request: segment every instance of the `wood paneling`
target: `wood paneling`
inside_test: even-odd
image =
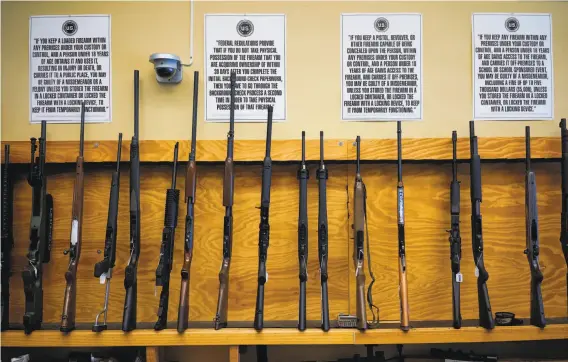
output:
[[[447,164],[405,164],[403,168],[406,199],[406,230],[410,311],[411,320],[451,320],[451,289],[448,234],[444,231],[449,227],[449,188],[451,166]],[[488,284],[493,311],[512,311],[522,318],[529,316],[529,271],[525,255],[524,196],[524,169],[521,163],[484,163],[482,169],[485,262],[490,275]],[[266,321],[295,321],[298,314],[298,283],[297,240],[298,190],[295,165],[275,165],[273,175],[270,220],[271,229],[265,302]],[[368,221],[373,270],[377,279],[374,289],[374,300],[379,305],[381,321],[396,321],[399,317],[396,227],[396,165],[382,163],[361,165],[367,189]],[[190,320],[211,322],[215,314],[222,247],[222,189],[223,165],[199,165],[196,208],[196,236],[190,286]],[[234,240],[229,299],[229,321],[252,322],[254,314],[258,263],[258,230],[261,178],[259,165],[237,165],[236,170],[234,216]],[[329,165],[328,204],[330,245],[329,276],[330,317],[334,320],[339,312],[354,312],[351,216],[354,169],[352,165]],[[86,164],[83,240],[82,254],[78,274],[78,323],[91,323],[103,304],[104,288],[93,275],[93,264],[103,258],[97,251],[103,249],[112,165]],[[533,167],[537,174],[544,304],[547,317],[566,317],[565,265],[558,242],[560,214],[560,171],[557,162],[534,162]],[[138,322],[155,322],[158,300],[154,295],[155,270],[158,263],[166,188],[170,186],[171,166],[163,164],[142,165],[141,174],[142,246],[139,270]],[[49,165],[48,188],[55,200],[55,224],[52,261],[44,267],[44,323],[60,323],[68,256],[62,255],[69,242],[73,176],[73,165]],[[22,172],[15,179],[13,275],[11,279],[11,323],[21,323],[24,303],[21,275],[26,259],[31,201],[30,188]],[[460,164],[462,252],[462,314],[464,319],[475,319],[477,315],[477,300],[471,251],[469,187],[469,167]],[[124,298],[124,270],[129,256],[128,189],[128,168],[126,164],[122,169],[117,261],[111,289],[109,323],[121,323]],[[310,167],[308,200],[309,238],[308,320],[320,320],[320,290],[317,248],[317,184],[314,167]],[[183,248],[185,205],[182,201],[180,206],[170,293],[169,321],[176,321]],[[321,343],[351,343],[339,331],[321,335]],[[178,175],[178,188],[183,189],[185,168],[181,166]],[[112,343],[113,334],[105,334],[93,340]],[[283,341],[295,341],[295,336],[285,334]],[[190,343],[183,336],[171,343]],[[262,344],[262,337],[250,341]],[[367,286],[371,280],[367,271]],[[241,343],[238,336],[233,343]]]
[[[452,328],[415,328],[406,333],[397,328],[378,329],[361,332],[351,329],[333,329],[328,332],[324,332],[318,329],[308,329],[302,333],[295,329],[266,328],[260,333],[251,328],[230,328],[217,331],[210,329],[189,329],[182,335],[173,329],[156,332],[152,330],[138,330],[128,333],[120,331],[107,331],[97,334],[87,331],[75,331],[68,336],[56,331],[36,331],[30,336],[26,336],[20,331],[2,332],[2,347],[24,346],[29,347],[52,347],[134,346],[225,346],[248,345],[356,345],[377,344],[383,345],[394,344],[430,343],[488,342],[568,339],[568,326],[564,324],[554,324],[542,329],[531,326],[497,327],[492,331],[487,331],[480,327],[463,327],[458,331]],[[166,353],[167,357],[186,355],[179,352],[171,353],[168,348]],[[212,361],[220,360],[217,353],[212,353]]]
[[[449,160],[452,156],[451,136],[446,138],[403,138],[404,160]],[[487,159],[521,159],[525,157],[525,139],[521,137],[480,137],[478,140],[480,157]],[[362,135],[361,160],[395,160],[397,156],[396,149],[396,139],[367,139]],[[176,141],[141,140],[140,157],[143,162],[171,161],[171,151]],[[117,141],[85,141],[85,162],[112,162],[116,161]],[[48,133],[47,154],[47,162],[54,163],[75,162],[78,145],[77,141],[49,141]],[[235,161],[260,161],[264,158],[265,146],[264,140],[240,140],[236,138],[235,143]],[[224,161],[226,154],[226,140],[197,140],[197,161],[202,162]],[[533,137],[531,140],[532,158],[560,158],[561,154],[560,137]],[[325,160],[355,160],[354,140],[325,139]],[[272,140],[272,158],[276,161],[298,161],[301,157],[301,143],[299,138],[295,140]],[[2,141],[2,151],[4,144],[11,144],[11,163],[28,163],[30,156],[30,144],[26,141]],[[319,139],[306,140],[306,159],[311,160],[319,160]],[[458,138],[458,159],[469,159],[469,138]],[[183,139],[180,143],[179,160],[187,160],[190,149],[189,141]],[[123,139],[122,161],[129,161],[130,139]]]

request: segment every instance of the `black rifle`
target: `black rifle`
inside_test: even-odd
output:
[[[195,70],[194,75],[193,110],[191,148],[189,156],[189,161],[186,169],[185,192],[185,202],[187,206],[187,211],[185,221],[184,258],[181,275],[180,299],[179,303],[177,329],[180,334],[188,328],[189,308],[189,289],[190,273],[193,251],[194,227],[194,207],[195,201],[197,176],[196,171],[196,142],[197,120],[198,95],[199,81],[199,72]]]
[[[462,321],[460,309],[460,284],[463,278],[460,271],[461,251],[460,220],[460,181],[457,180],[457,132],[453,130],[452,135],[453,150],[452,173],[452,180],[450,186],[450,200],[451,222],[451,229],[446,231],[449,233],[451,267],[452,271],[452,277],[453,327],[457,329],[461,328]]]
[[[568,132],[566,126],[566,119],[561,119],[560,125],[561,131],[561,189],[562,196],[561,222],[560,241],[565,260],[567,266],[566,279],[567,301],[568,299]],[[568,302],[567,307],[568,309]]]
[[[299,207],[298,230],[298,246],[299,268],[300,291],[299,304],[299,312],[298,329],[303,332],[306,328],[306,284],[307,278],[308,242],[308,227],[307,204],[307,184],[309,177],[309,172],[305,162],[305,132],[302,130],[302,161],[297,173],[297,177],[299,181]]]
[[[259,257],[258,282],[256,304],[254,324],[254,328],[258,331],[263,330],[264,310],[264,288],[267,278],[266,261],[267,263],[267,253],[269,245],[269,236],[270,232],[269,219],[270,193],[272,170],[272,161],[270,156],[271,148],[272,121],[273,111],[273,107],[268,105],[267,137],[266,138],[266,151],[263,163],[262,176],[261,202],[260,211],[259,238]]]
[[[360,137],[357,135],[356,142],[357,150],[355,182],[354,189],[354,225],[354,249],[353,256],[355,269],[356,283],[356,303],[357,329],[362,330],[367,329],[366,309],[365,300],[365,288],[364,255],[365,229],[366,189],[360,173]]]
[[[322,320],[321,329],[328,332],[330,328],[329,311],[328,288],[327,282],[328,278],[328,272],[327,268],[328,260],[328,229],[327,206],[327,195],[326,184],[328,177],[328,171],[324,163],[324,152],[323,131],[320,131],[320,164],[316,174],[318,181],[319,192],[318,211],[318,256],[320,267],[321,291],[321,316]]]
[[[5,145],[5,149],[4,154],[5,158],[5,162],[2,166],[2,192],[1,239],[1,319],[1,331],[8,330],[9,324],[9,279],[12,273],[10,256],[14,245],[13,234],[13,190],[11,176],[9,171],[10,157],[10,145]]]
[[[157,315],[158,319],[154,326],[154,330],[161,330],[167,327],[167,320],[169,297],[169,288],[170,276],[173,264],[174,241],[175,237],[175,229],[177,225],[178,210],[180,191],[176,189],[177,167],[179,142],[176,142],[174,150],[174,159],[173,164],[171,188],[166,191],[166,199],[163,231],[159,263],[156,272],[156,278],[155,285],[162,287]]]
[[[491,309],[487,286],[487,281],[489,277],[488,273],[484,266],[483,253],[482,218],[480,207],[482,201],[481,182],[481,163],[478,151],[477,137],[474,130],[474,122],[470,120],[470,189],[472,208],[471,222],[472,232],[472,245],[474,261],[476,267],[479,311],[479,322],[481,326],[487,329],[494,329],[495,323]]]
[[[230,264],[232,251],[233,225],[233,217],[232,212],[234,197],[234,164],[233,160],[234,138],[234,120],[235,98],[236,75],[233,71],[230,76],[230,129],[227,135],[227,154],[225,162],[223,190],[223,204],[225,208],[223,235],[223,259],[219,275],[220,284],[218,297],[217,312],[214,321],[216,330],[227,326],[228,293]]]
[[[408,296],[406,255],[405,242],[405,230],[404,207],[404,187],[402,179],[402,156],[401,123],[399,120],[397,123],[397,135],[398,157],[398,173],[397,196],[398,241],[399,253],[399,289],[400,301],[401,323],[400,327],[403,331],[407,331],[410,329]]]
[[[70,255],[68,269],[65,275],[66,283],[62,313],[60,331],[66,333],[70,332],[75,329],[77,282],[77,274],[81,251],[82,237],[83,211],[84,189],[84,133],[85,111],[84,101],[81,106],[81,117],[80,140],[79,155],[76,161],[76,169],[74,189],[73,193],[72,218],[69,249],[63,252]]]
[[[30,226],[30,242],[27,256],[28,262],[22,273],[25,297],[25,312],[23,320],[25,334],[29,334],[34,330],[40,329],[43,318],[43,263],[48,263],[50,259],[53,225],[53,200],[52,195],[47,193],[47,178],[45,174],[46,150],[46,121],[41,122],[41,136],[39,140],[39,157],[34,157],[37,149],[36,138],[31,138],[31,159],[28,182],[32,189],[32,212]]]
[[[122,133],[119,133],[117,156],[116,169],[112,174],[109,201],[109,208],[105,238],[104,253],[104,257],[102,261],[96,263],[94,267],[94,277],[100,278],[101,283],[106,285],[104,304],[103,310],[99,312],[96,316],[95,322],[92,328],[92,332],[100,332],[107,329],[107,319],[110,290],[110,284],[112,276],[112,272],[115,265],[116,257],[117,224],[118,214],[119,199],[120,185],[120,167],[122,140]],[[101,315],[105,315],[104,316],[102,325],[98,322]]]
[[[140,241],[140,171],[139,140],[139,70],[134,70],[134,134],[131,141],[130,150],[130,233],[130,256],[128,264],[125,270],[124,286],[126,290],[126,294],[123,315],[122,330],[126,332],[136,329],[137,285],[137,269],[141,246]]]
[[[539,243],[537,195],[536,178],[535,174],[531,169],[530,162],[531,162],[530,139],[530,127],[526,125],[525,130],[526,154],[525,167],[526,165],[525,180],[525,188],[526,248],[524,252],[527,256],[531,273],[531,300],[530,323],[543,329],[546,324],[541,289],[541,284],[543,280],[543,275],[540,269],[539,262]]]

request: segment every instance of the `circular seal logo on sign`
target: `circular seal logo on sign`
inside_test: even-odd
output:
[[[515,32],[519,29],[520,25],[519,20],[514,17],[509,17],[505,22],[505,28],[510,32]]]
[[[74,35],[78,30],[78,25],[75,21],[71,20],[68,20],[64,22],[62,26],[62,30],[65,35],[70,36]]]
[[[236,29],[239,35],[243,37],[247,37],[253,34],[254,30],[254,26],[252,22],[249,20],[243,20],[239,21],[236,27]]]
[[[374,28],[379,32],[383,32],[389,29],[389,23],[387,19],[383,17],[379,17],[381,18],[377,18],[374,23]]]

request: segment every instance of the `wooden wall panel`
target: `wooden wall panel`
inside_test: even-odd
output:
[[[448,164],[404,164],[408,273],[411,320],[451,320],[451,279],[447,229],[449,225],[449,184],[452,167]],[[485,262],[490,275],[489,288],[493,311],[510,310],[525,318],[529,313],[529,271],[523,251],[525,246],[524,208],[524,168],[522,163],[484,163],[482,168]],[[270,222],[271,229],[265,302],[266,320],[296,320],[298,312],[298,272],[297,249],[298,188],[295,165],[275,165],[273,175]],[[363,164],[362,171],[367,188],[370,243],[375,276],[374,299],[380,308],[380,320],[399,320],[396,225],[396,166],[392,164]],[[222,189],[223,165],[199,165],[196,214],[196,239],[191,274],[190,321],[212,321],[216,309],[222,242]],[[234,242],[230,284],[229,321],[252,321],[254,317],[258,260],[258,228],[261,178],[259,165],[238,165],[236,169],[234,215]],[[328,202],[330,245],[329,276],[330,315],[333,320],[340,312],[354,312],[354,282],[352,255],[352,195],[354,169],[352,165],[329,165]],[[91,323],[103,304],[104,288],[93,275],[93,264],[103,258],[97,251],[103,249],[112,166],[86,164],[83,244],[78,279],[78,307],[77,322]],[[559,165],[555,161],[532,164],[537,174],[541,245],[541,263],[544,275],[543,290],[546,316],[551,317],[566,316],[565,264],[559,246],[560,185]],[[142,166],[142,248],[139,272],[138,322],[155,322],[158,299],[154,294],[155,269],[159,258],[165,194],[171,179],[171,165],[156,164]],[[55,200],[55,224],[52,261],[45,266],[45,283],[44,322],[57,324],[60,319],[68,258],[63,252],[69,242],[73,172],[73,165],[49,165],[49,189]],[[26,263],[31,202],[31,192],[23,173],[17,175],[15,186],[15,248],[12,255],[14,273],[11,279],[11,323],[21,323],[24,299],[20,272]],[[465,319],[475,319],[478,313],[470,234],[469,168],[468,163],[459,165],[462,203],[462,314]],[[129,254],[128,194],[128,168],[125,164],[122,170],[117,262],[111,289],[109,322],[121,322],[124,299],[123,277]],[[317,248],[317,181],[314,167],[310,167],[309,194],[309,239],[308,320],[320,320],[320,289]],[[169,321],[176,321],[183,243],[185,205],[182,201],[180,205],[170,292]],[[184,170],[184,165],[179,170],[177,181],[183,200]],[[367,286],[371,278],[367,271]]]
[[[411,320],[452,320],[451,276],[448,235],[445,230],[449,228],[449,183],[451,179],[451,165],[404,164],[406,239],[410,313]],[[493,311],[511,311],[522,317],[530,316],[530,275],[525,254],[524,191],[524,163],[482,163],[483,200],[482,205],[485,264],[490,276],[488,287]],[[362,165],[361,171],[367,190],[367,207],[372,265],[376,279],[373,296],[375,304],[379,306],[381,320],[399,320],[397,245],[396,197],[397,170],[394,164]],[[546,317],[565,317],[566,304],[565,265],[559,245],[560,219],[560,173],[558,163],[532,163],[537,176],[541,250],[541,266],[545,277],[542,286]],[[469,164],[460,164],[458,177],[461,182],[461,205],[462,271],[464,278],[461,297],[462,318],[476,319],[478,314],[476,280],[471,245],[471,207],[469,193]],[[350,262],[350,312],[355,313],[355,288],[353,262]],[[349,191],[352,196],[354,167],[350,166]],[[367,286],[370,282],[370,275],[366,269]],[[350,239],[350,258],[353,249]]]

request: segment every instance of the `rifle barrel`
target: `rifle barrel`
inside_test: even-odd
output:
[[[357,136],[356,139],[356,149],[357,147],[356,154],[356,173],[359,174],[360,172],[360,136]]]
[[[84,136],[85,116],[85,105],[84,100],[81,104],[81,116],[80,143],[80,157],[83,157],[84,151]]]
[[[453,181],[457,181],[457,132],[453,130],[452,134],[453,154],[452,165]]]
[[[191,151],[190,149],[190,161],[195,161],[196,143],[197,122],[198,110],[198,101],[199,79],[199,72],[195,70],[194,75],[194,80],[193,103],[192,126]]]
[[[402,152],[401,131],[401,121],[397,121],[397,138],[398,168],[398,183],[402,182]]]
[[[526,126],[525,129],[525,133],[526,153],[526,160],[525,158],[526,171],[529,172],[531,168],[531,158],[530,137],[530,126]]]
[[[322,131],[320,131],[320,164],[323,165],[324,163],[324,132]]]
[[[172,176],[171,189],[175,189],[176,187],[177,170],[178,156],[179,142],[176,142],[174,149],[174,154],[173,167]]]
[[[306,164],[305,163],[305,131],[302,131],[302,165]]]
[[[120,172],[121,151],[122,145],[122,133],[119,133],[118,146],[117,154],[116,171],[119,172]]]
[[[134,135],[137,139],[139,136],[139,70],[134,70]]]

